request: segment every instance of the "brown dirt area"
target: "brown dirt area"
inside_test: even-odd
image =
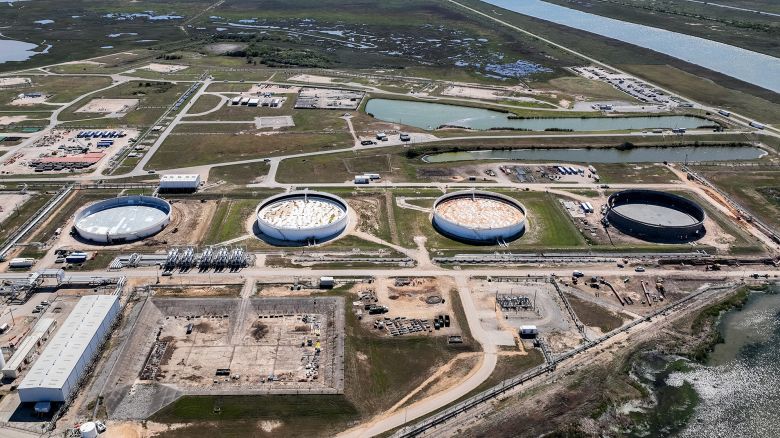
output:
[[[371,284],[358,284],[351,290],[356,294],[373,288],[378,300],[376,304],[385,306],[389,308],[389,312],[381,315],[367,315],[362,320],[364,325],[373,329],[373,321],[380,318],[406,317],[408,319],[426,319],[430,321],[438,315],[449,314],[451,319],[451,326],[434,332],[438,335],[451,335],[460,333],[460,328],[452,310],[450,291],[455,288],[451,278],[439,277],[413,278],[408,286],[395,286],[395,278],[378,278]],[[442,298],[444,302],[433,304],[428,304],[425,299],[434,296]]]
[[[199,286],[175,287],[154,287],[155,296],[160,297],[238,297],[244,284],[233,284],[231,285]]]

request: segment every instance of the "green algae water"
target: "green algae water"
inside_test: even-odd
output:
[[[718,329],[725,342],[716,346],[705,364],[692,363],[684,359],[647,353],[634,363],[634,375],[654,396],[656,403],[650,408],[634,409],[631,415],[634,425],[627,434],[634,437],[673,436],[691,438],[739,437],[780,437],[780,332],[780,288],[774,286],[768,293],[758,292],[752,293],[743,309],[731,311],[723,315],[718,324]]]

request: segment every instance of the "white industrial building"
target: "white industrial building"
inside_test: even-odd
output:
[[[69,398],[90,363],[98,351],[120,309],[118,295],[89,295],[81,298],[63,324],[22,381],[18,388],[19,395],[21,402],[63,402]]]
[[[16,350],[2,369],[3,378],[15,379],[30,360],[36,351],[37,347],[47,340],[49,335],[56,326],[56,320],[52,318],[41,318],[35,325],[27,337],[21,343],[16,346]]]
[[[161,177],[159,187],[161,191],[170,191],[197,190],[201,182],[200,174],[166,174]]]

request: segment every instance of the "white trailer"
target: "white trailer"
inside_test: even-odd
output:
[[[333,277],[327,276],[322,276],[324,277],[320,277],[319,286],[321,289],[325,289],[334,287],[335,283],[335,281]]]
[[[167,174],[161,176],[159,187],[161,191],[180,190],[197,190],[201,182],[200,174]]]
[[[537,326],[533,325],[523,325],[520,329],[520,333],[521,337],[536,337],[538,334],[538,330]]]
[[[10,260],[9,264],[9,268],[18,269],[31,268],[36,260],[32,258],[15,258]]]

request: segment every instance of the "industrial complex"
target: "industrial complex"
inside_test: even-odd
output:
[[[728,374],[705,363],[715,340],[734,341],[726,325],[739,323],[739,339],[751,341],[750,350],[774,346],[771,328],[779,301],[774,294],[780,271],[780,101],[773,90],[659,51],[652,51],[511,11],[523,2],[460,1],[168,2],[163,10],[146,2],[95,12],[51,0],[0,2],[0,223],[0,437],[175,438],[194,436],[392,438],[497,436],[710,436],[746,430],[713,425],[743,414],[704,415],[741,387],[776,388],[772,373],[754,371],[757,354]],[[676,15],[653,9],[658,25],[711,33],[741,23],[733,45],[760,31],[765,58],[771,58],[769,15],[743,10],[767,5],[734,5],[726,18],[717,4],[664,2]],[[559,2],[537,4],[589,14],[647,13],[634,5]],[[8,42],[46,44],[9,58]],[[762,417],[761,436],[780,436],[780,427]],[[744,358],[745,347],[730,345],[716,355]],[[743,324],[756,306],[766,313]],[[735,317],[720,317],[733,308],[747,309]]]

